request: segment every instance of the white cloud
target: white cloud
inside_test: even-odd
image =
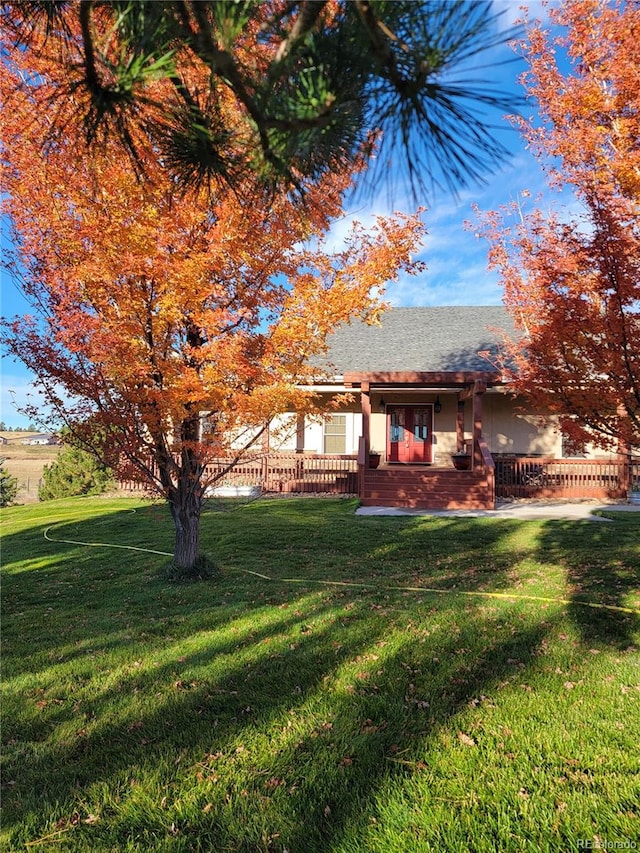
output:
[[[0,419],[8,426],[14,427],[26,424],[29,419],[19,411],[28,405],[44,406],[42,397],[35,388],[25,372],[2,371],[2,382],[0,392]]]

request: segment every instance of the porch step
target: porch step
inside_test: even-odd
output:
[[[363,494],[361,500],[363,506],[393,506],[428,509],[494,509],[495,501],[492,480],[483,472],[461,472],[451,469],[384,468],[365,471]]]

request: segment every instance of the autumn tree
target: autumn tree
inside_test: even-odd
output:
[[[176,528],[175,565],[188,572],[198,563],[199,519],[209,478],[207,463],[217,457],[239,458],[273,416],[286,410],[312,411],[315,401],[298,387],[310,378],[309,360],[321,353],[328,332],[355,315],[374,318],[379,308],[374,293],[403,270],[416,270],[411,254],[423,234],[419,216],[381,217],[370,231],[356,224],[342,251],[332,254],[323,249],[322,237],[332,221],[342,214],[341,198],[351,183],[351,170],[327,174],[315,182],[305,181],[303,206],[284,194],[266,196],[250,175],[236,182],[232,191],[212,193],[197,187],[185,194],[167,173],[157,152],[144,152],[144,181],[136,179],[115,140],[97,150],[92,159],[77,159],[80,127],[72,121],[53,131],[48,104],[57,81],[48,77],[47,56],[39,63],[19,49],[10,57],[0,87],[3,98],[4,209],[14,226],[15,257],[9,259],[34,312],[5,324],[4,343],[35,374],[56,419],[65,421],[75,442],[125,478],[135,477],[167,499]],[[225,103],[230,123],[235,104]]]
[[[540,119],[519,120],[520,129],[545,170],[550,186],[557,190],[569,189],[576,201],[566,209],[525,211],[522,197],[507,209],[482,216],[481,233],[490,240],[490,264],[500,272],[505,289],[505,303],[522,335],[505,348],[503,366],[510,372],[514,387],[541,407],[559,415],[564,433],[579,445],[640,445],[640,8],[634,3],[597,0],[566,0],[559,9],[550,11],[553,23],[564,29],[555,39],[538,24],[530,26],[523,48],[530,67],[523,80]]]
[[[7,42],[37,60],[46,55],[49,70],[60,82],[48,105],[52,124],[59,130],[79,118],[84,140],[92,146],[106,138],[118,138],[138,171],[143,170],[149,148],[162,153],[164,167],[184,186],[225,183],[233,186],[239,177],[250,172],[268,184],[304,189],[302,178],[317,179],[360,158],[364,146],[375,153],[376,178],[389,176],[389,162],[394,163],[393,180],[408,175],[419,189],[438,182],[457,187],[479,177],[508,154],[494,135],[491,118],[514,106],[486,69],[485,51],[504,44],[513,33],[503,30],[490,0],[395,0],[388,2],[365,0],[194,0],[54,0],[23,0],[3,5],[2,20]],[[236,107],[232,118],[221,104],[231,99]]]

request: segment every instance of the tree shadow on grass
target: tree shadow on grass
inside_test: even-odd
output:
[[[34,719],[27,727],[5,731],[9,746],[5,778],[16,782],[5,795],[5,829],[14,824],[16,843],[25,843],[47,832],[47,817],[58,816],[57,803],[74,803],[89,798],[88,791],[102,784],[113,792],[155,776],[152,788],[165,785],[168,790],[182,771],[180,759],[194,767],[186,773],[195,781],[197,764],[213,753],[223,755],[228,770],[237,763],[247,730],[269,725],[275,717],[285,722],[287,713],[320,689],[323,679],[347,660],[362,653],[377,636],[368,621],[341,632],[343,642],[338,650],[333,647],[335,632],[329,628],[301,634],[295,649],[266,641],[274,632],[283,631],[301,619],[293,615],[252,634],[243,660],[243,649],[212,642],[194,654],[181,654],[180,642],[176,642],[175,657],[164,664],[136,672],[134,660],[125,674],[107,686],[90,685],[79,691],[68,685],[26,697],[33,710],[40,704],[43,720]],[[149,815],[128,818],[118,840],[124,848],[131,837],[144,839],[150,826],[149,845],[139,849],[156,849],[155,844],[169,832],[159,793]],[[94,840],[99,850],[101,827],[79,827],[79,835]],[[66,736],[51,737],[52,732],[66,729]],[[55,787],[51,786],[51,767],[55,767]],[[325,616],[319,607],[313,619]],[[34,750],[24,750],[25,743],[33,743]],[[212,665],[224,657],[224,667]],[[125,809],[128,794],[120,794]],[[145,695],[153,693],[154,699],[146,702]],[[221,800],[230,792],[220,791]],[[248,616],[256,612],[249,606]],[[190,637],[182,637],[186,646]]]
[[[363,656],[387,631],[386,599],[376,592],[319,591],[311,586],[289,586],[231,574],[217,584],[178,588],[161,585],[150,566],[159,558],[137,553],[100,555],[73,544],[58,542],[39,546],[53,561],[36,570],[9,574],[5,590],[9,621],[6,676],[25,677],[32,686],[23,697],[23,710],[13,725],[4,728],[8,743],[6,779],[17,783],[6,790],[5,827],[15,824],[15,840],[24,843],[51,829],[51,821],[65,820],[64,803],[76,803],[101,784],[116,792],[139,774],[153,774],[159,765],[168,786],[176,772],[167,757],[187,751],[194,760],[218,751],[231,760],[245,733],[297,714],[307,715],[306,707],[343,666]],[[305,566],[318,548],[336,541],[330,518],[319,528],[316,517],[312,528],[301,520],[297,564]],[[348,807],[349,772],[333,767],[317,790],[306,793],[321,808],[330,775],[336,818]],[[361,567],[352,562],[363,554],[360,543],[347,553],[341,543],[331,564],[339,577],[355,575],[370,580],[379,569],[365,559]],[[338,714],[348,735],[373,713],[371,698],[356,691]],[[260,551],[260,569],[274,575],[282,569],[282,531],[272,532],[271,546]],[[57,539],[96,541],[96,518],[55,529]],[[15,543],[24,558],[38,557],[38,540],[47,525],[30,530],[31,544],[26,549],[22,533]],[[166,815],[158,808],[151,822],[153,838],[167,836]],[[222,796],[228,839],[234,834],[238,815]],[[198,651],[189,652],[190,640],[199,629],[211,636]],[[229,630],[233,615],[241,623],[236,634],[220,640],[215,631]],[[73,834],[99,839],[101,827],[79,827]],[[397,697],[391,686],[375,699],[375,704],[395,701]],[[295,642],[278,643],[273,636],[287,634],[299,627]],[[396,727],[389,734],[404,745],[408,736]],[[104,668],[103,657],[122,670],[117,675]],[[154,691],[157,700],[146,707],[141,698]],[[246,849],[258,844],[252,827]],[[222,671],[210,664],[224,658]],[[51,787],[51,767],[55,767],[55,786]],[[145,658],[148,665],[139,667],[137,657]],[[359,763],[373,760],[363,752]],[[397,532],[386,530],[388,543]],[[137,831],[143,838],[147,829],[141,825]],[[374,547],[384,539],[381,530]],[[121,525],[121,515],[111,519]],[[30,637],[25,655],[25,635]]]
[[[412,618],[405,615],[410,593],[374,587],[430,582],[469,592],[509,587],[509,559],[486,557],[516,529],[512,522],[479,526],[467,521],[419,527],[414,520],[374,525],[308,508],[293,516],[292,511],[252,513],[252,529],[240,513],[217,540],[223,560],[234,567],[218,583],[170,588],[159,583],[156,571],[159,558],[137,553],[97,562],[79,546],[56,544],[55,565],[9,577],[10,616],[36,609],[25,630],[34,655],[9,648],[9,675],[34,676],[21,718],[10,728],[5,779],[17,782],[5,791],[5,822],[16,848],[60,827],[70,832],[71,850],[212,850],[228,848],[249,853],[287,848],[292,853],[333,849],[362,823],[375,795],[408,772],[393,756],[417,756],[470,700],[531,669],[551,623],[538,618],[506,627],[497,641],[483,643],[480,598],[428,597]],[[576,570],[566,531],[545,525],[540,547]],[[445,609],[467,625],[436,641],[421,633]],[[296,586],[237,573],[243,568],[276,577],[303,571]],[[311,584],[329,575],[337,581],[366,582],[371,588],[323,588]],[[394,619],[406,636],[393,652],[384,651]],[[95,520],[75,525],[73,538],[90,540],[95,533]],[[110,665],[118,674],[100,669],[100,650],[120,652]],[[76,667],[76,685],[62,669],[86,654],[86,666]],[[585,553],[603,544],[610,549],[609,539],[585,541]],[[85,825],[85,809],[100,811],[97,822]],[[137,789],[147,787],[147,801],[136,807]],[[283,542],[294,552],[291,560],[283,556]],[[589,529],[589,535],[609,537],[609,532]],[[451,561],[456,548],[465,558]]]
[[[298,771],[294,784],[307,810],[304,822],[299,822],[283,839],[285,847],[293,853],[303,853],[308,850],[348,849],[349,842],[365,835],[375,810],[374,804],[388,786],[392,789],[414,772],[420,772],[421,759],[430,744],[437,741],[441,732],[462,709],[503,680],[521,676],[532,663],[548,628],[538,626],[512,635],[477,655],[465,660],[458,654],[461,648],[474,645],[477,639],[475,631],[463,631],[444,648],[438,647],[438,660],[429,659],[429,646],[417,655],[407,646],[385,662],[385,666],[363,684],[358,684],[353,694],[340,697],[335,703],[331,730],[314,732],[292,748],[284,763]],[[321,781],[311,764],[322,761],[323,740],[341,740],[343,759],[333,749],[330,761],[324,761]],[[236,849],[249,853],[258,849],[249,841]],[[405,669],[404,682],[396,674],[401,667]],[[274,803],[274,813],[284,805]],[[514,676],[516,661],[518,675]]]
[[[631,595],[640,596],[640,526],[632,518],[624,517],[609,523],[555,521],[546,523],[539,538],[540,555],[549,555],[564,568],[570,593],[569,614],[579,629],[585,644],[599,643],[625,649],[637,642],[640,629],[640,613],[630,612],[629,601]]]
[[[389,579],[471,593],[484,592],[527,596],[517,566],[520,561],[534,560],[542,566],[552,563],[562,572],[555,580],[550,577],[537,594],[542,598],[570,599],[567,612],[580,630],[585,643],[599,642],[624,649],[637,642],[640,620],[638,611],[630,612],[629,600],[635,594],[636,603],[640,598],[640,528],[636,516],[617,513],[614,523],[596,523],[589,521],[567,521],[527,522],[491,520],[486,524],[474,519],[441,519],[435,526],[431,519],[398,529],[395,542],[385,544],[383,537],[376,552],[386,559],[385,568],[379,574]],[[520,533],[528,525],[535,525],[537,532],[533,543]]]
[[[292,853],[326,849],[358,823],[379,789],[407,772],[389,760],[399,753],[419,756],[421,745],[433,738],[471,700],[504,679],[523,676],[549,627],[541,625],[511,633],[488,647],[480,646],[473,625],[437,645],[437,659],[428,643],[417,654],[409,631],[402,647],[382,660],[388,625],[384,615],[372,621],[370,601],[345,610],[344,598],[337,609],[332,599],[316,609],[314,620],[320,620],[333,610],[334,620],[321,630],[311,626],[296,645],[278,649],[254,639],[265,651],[247,667],[237,655],[218,678],[208,671],[207,662],[220,651],[206,649],[154,669],[153,674],[132,672],[122,681],[94,692],[89,702],[76,701],[46,720],[49,727],[82,725],[64,739],[48,744],[45,737],[31,756],[22,755],[19,788],[10,791],[4,826],[16,815],[15,841],[25,843],[50,830],[45,817],[58,821],[77,813],[82,802],[97,810],[92,793],[103,784],[110,792],[111,810],[123,814],[100,815],[111,825],[78,823],[73,832],[79,849],[111,849],[114,842],[130,849],[232,849],[248,853],[264,849],[264,833],[275,838]],[[186,774],[191,791],[189,808],[171,800],[170,791]],[[164,692],[153,710],[143,710],[135,697],[151,690]],[[135,810],[136,785],[150,785],[151,803]],[[56,787],[52,791],[47,783],[51,766],[56,766]],[[264,753],[271,732],[279,747]],[[294,594],[291,606],[305,604]],[[294,735],[285,736],[291,721]]]

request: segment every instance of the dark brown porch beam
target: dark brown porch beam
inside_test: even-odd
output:
[[[499,372],[477,371],[446,371],[424,372],[409,371],[395,372],[354,372],[345,372],[343,379],[345,386],[350,387],[364,383],[371,385],[399,384],[414,385],[432,385],[446,387],[461,387],[472,386],[477,382],[485,383],[485,387],[489,385],[501,384],[501,376]]]

